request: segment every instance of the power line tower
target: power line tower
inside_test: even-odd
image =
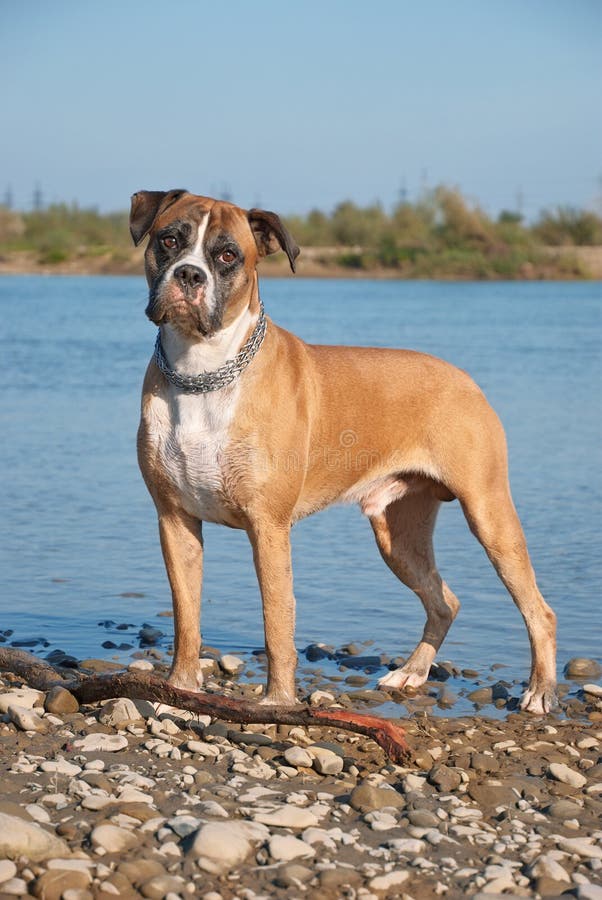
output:
[[[220,199],[227,202],[232,202],[232,192],[230,186],[226,181],[222,185],[219,196]]]
[[[597,193],[594,199],[594,208],[598,215],[602,215],[602,174],[597,177],[596,181],[597,185]]]
[[[39,211],[43,209],[43,195],[41,187],[38,181],[35,186],[33,193],[32,203],[34,211]]]
[[[12,189],[10,185],[8,185],[5,191],[3,199],[3,206],[7,209],[11,210],[13,207],[13,194]]]
[[[400,205],[405,205],[408,201],[408,192],[406,180],[405,176],[401,178],[400,186],[398,192],[398,199]]]
[[[515,197],[515,201],[516,211],[522,218],[524,214],[525,197],[523,192],[522,187],[519,186],[516,191]]]

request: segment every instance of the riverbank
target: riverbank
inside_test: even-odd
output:
[[[332,729],[276,726],[238,726],[143,701],[117,700],[79,708],[71,694],[31,692],[19,679],[5,673],[0,684],[0,860],[0,895],[58,898],[75,889],[79,900],[114,897],[223,900],[271,897],[334,900],[341,897],[378,898],[492,897],[503,893],[536,898],[566,893],[591,900],[600,896],[602,880],[602,686],[588,682],[600,667],[590,659],[568,670],[574,674],[561,688],[561,710],[541,719],[510,711],[517,706],[493,664],[489,678],[472,673],[482,712],[454,717],[432,715],[433,704],[445,688],[450,663],[433,668],[431,681],[400,709],[415,760],[410,766],[393,765],[370,739]],[[355,645],[338,650],[339,673],[327,676],[321,666],[321,646],[311,645],[299,670],[300,691],[314,704],[347,706],[379,714],[383,696],[367,688],[371,660]],[[243,660],[204,648],[207,689],[249,699],[260,696],[266,657],[259,653]],[[130,667],[165,672],[167,660],[159,649],[148,647],[132,653]],[[95,673],[117,669],[121,664],[103,660],[76,661],[55,650],[53,661]],[[495,720],[487,713],[494,707],[506,717]]]
[[[389,268],[378,264],[362,253],[361,249],[304,247],[298,260],[296,277],[309,278],[383,279],[388,280],[429,279],[458,281],[483,280],[602,280],[602,246],[576,246],[572,247],[542,247],[528,258],[521,260],[502,256],[486,258],[482,256],[432,254],[407,261],[400,266]],[[0,254],[0,275],[144,275],[143,249],[137,248],[127,252],[121,251],[78,255],[50,262],[34,251],[5,251]],[[293,278],[288,262],[282,253],[261,261],[259,269],[261,277]]]

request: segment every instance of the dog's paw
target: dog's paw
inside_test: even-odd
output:
[[[203,684],[203,672],[201,666],[199,665],[189,670],[180,668],[172,670],[168,675],[167,682],[174,687],[184,690],[195,692],[201,691]]]
[[[385,690],[412,690],[418,688],[427,680],[428,672],[423,672],[418,670],[402,667],[390,671],[378,680],[378,688]]]
[[[543,715],[552,711],[558,704],[554,686],[552,685],[544,689],[534,688],[528,688],[521,700],[520,705],[521,710],[537,715]]]
[[[299,702],[295,695],[285,692],[275,692],[269,692],[259,700],[258,705],[265,706],[291,707],[299,704]]]

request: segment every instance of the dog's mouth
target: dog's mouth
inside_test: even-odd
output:
[[[172,283],[156,291],[151,290],[145,313],[150,320],[158,326],[168,322],[188,333],[207,335],[210,331],[210,317],[206,302],[206,291],[204,287],[191,291],[183,291]]]

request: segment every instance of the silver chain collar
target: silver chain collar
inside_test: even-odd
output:
[[[177,387],[187,393],[205,393],[217,390],[229,384],[237,378],[250,363],[261,347],[265,336],[267,325],[263,303],[259,298],[260,313],[255,327],[249,338],[236,355],[214,371],[201,373],[193,376],[183,375],[170,368],[162,347],[160,331],[158,332],[155,345],[154,358],[159,369],[168,380]]]

